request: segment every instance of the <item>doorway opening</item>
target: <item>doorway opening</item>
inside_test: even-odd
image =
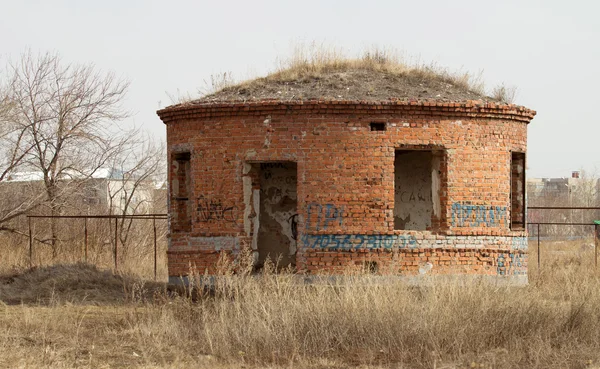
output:
[[[293,162],[263,162],[251,164],[254,176],[252,194],[252,200],[249,205],[253,207],[251,212],[254,216],[253,233],[253,247],[255,255],[255,266],[257,270],[262,269],[266,261],[270,260],[279,270],[289,267],[295,267],[296,262],[297,236],[297,164]]]

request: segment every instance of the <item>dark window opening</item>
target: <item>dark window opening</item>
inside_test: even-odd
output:
[[[190,195],[191,177],[190,160],[191,156],[189,152],[182,153],[174,153],[171,168],[171,193],[174,204],[174,210],[172,224],[173,231],[178,231],[189,232],[191,229],[191,206]]]
[[[395,154],[394,167],[394,207],[393,214],[395,230],[426,230],[438,227],[441,214],[440,195],[440,187],[441,167],[443,152],[438,150],[397,150]]]
[[[510,225],[512,230],[525,230],[525,158],[525,153],[513,152],[511,156],[511,171],[510,175],[511,179],[511,220]]]
[[[370,125],[370,130],[373,131],[385,131],[386,129],[386,123],[378,122],[371,122]]]

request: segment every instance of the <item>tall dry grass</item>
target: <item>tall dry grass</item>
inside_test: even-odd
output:
[[[457,279],[432,280],[417,286],[395,279],[383,279],[370,274],[348,274],[346,278],[307,284],[298,276],[288,273],[274,273],[271,266],[258,276],[246,273],[233,274],[230,265],[224,263],[212,290],[203,288],[206,278],[194,276],[188,293],[181,296],[160,295],[152,299],[136,299],[144,293],[132,294],[128,304],[86,311],[71,304],[61,304],[59,296],[50,309],[25,306],[0,308],[0,331],[10,332],[0,336],[0,364],[10,363],[6,357],[19,350],[24,355],[40,355],[37,362],[54,366],[219,367],[283,367],[287,368],[360,366],[365,367],[447,368],[464,367],[509,368],[571,368],[598,367],[600,359],[600,278],[594,269],[592,248],[580,242],[544,244],[541,269],[536,269],[536,245],[530,245],[530,285],[518,287]],[[27,365],[35,365],[35,359],[28,356]],[[55,323],[47,317],[56,313]]]
[[[500,286],[481,281],[439,280],[420,286],[409,285],[399,280],[383,280],[368,274],[328,283],[304,284],[291,274],[264,273],[258,276],[226,274],[215,282],[215,297],[204,296],[196,302],[180,299],[143,313],[130,315],[131,326],[144,333],[137,337],[152,351],[164,350],[163,342],[177,342],[177,350],[181,352],[199,352],[217,357],[220,361],[232,364],[248,363],[259,366],[270,364],[303,366],[318,359],[345,364],[376,365],[400,363],[409,367],[431,368],[442,365],[500,367],[582,367],[600,361],[600,278],[589,265],[570,263],[561,265],[553,264],[531,278],[530,285],[523,287]]]
[[[16,227],[19,233],[0,232],[0,274],[13,272],[27,269],[31,265],[38,267],[57,264],[84,262],[106,269],[114,269],[115,235],[114,219],[87,219],[88,233],[87,260],[85,246],[84,219],[57,219],[58,238],[55,245],[56,253],[48,242],[50,225],[49,220],[44,218],[37,218],[32,221],[33,245],[30,259],[30,246],[26,219],[21,219],[22,224]],[[166,281],[168,277],[166,257],[167,241],[167,221],[159,218],[155,223],[150,219],[125,220],[119,219],[118,224],[117,266],[119,271],[146,279],[154,279],[154,224],[156,225],[157,245],[157,280]],[[126,228],[132,222],[131,230]]]

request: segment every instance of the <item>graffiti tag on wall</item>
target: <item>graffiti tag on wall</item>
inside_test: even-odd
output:
[[[498,227],[504,224],[507,224],[507,207],[484,205],[477,205],[458,203],[454,203],[452,206],[452,227]]]
[[[528,248],[528,239],[525,237],[513,237],[512,242],[512,250],[527,250]]]
[[[427,202],[431,201],[431,194],[423,194],[420,190],[415,193],[415,191],[406,191],[396,190],[395,192],[396,198],[395,196],[397,202],[398,200],[403,203]]]
[[[307,229],[314,230],[326,230],[329,226],[334,225],[343,226],[343,218],[344,208],[343,206],[339,207],[333,204],[326,204],[322,205],[317,203],[309,203],[307,206]]]
[[[503,254],[499,254],[497,260],[497,274],[502,276],[511,275],[526,275],[526,270],[523,268],[525,264],[525,254],[519,253],[510,253],[507,255]]]
[[[302,236],[302,242],[306,248],[338,249],[342,250],[357,249],[359,248],[374,249],[382,248],[387,249],[397,248],[401,249],[412,248],[417,248],[416,238],[411,235],[371,235],[349,234],[348,235],[338,234],[305,235]]]
[[[261,163],[260,165],[260,169],[263,174],[265,180],[266,179],[271,179],[273,178],[273,174],[271,170],[272,169],[288,169],[288,165],[286,163],[282,163],[276,162],[278,163]]]
[[[197,216],[198,222],[211,222],[215,221],[232,222],[236,221],[235,215],[236,207],[224,205],[222,201],[217,199],[207,198],[201,195],[197,199]]]

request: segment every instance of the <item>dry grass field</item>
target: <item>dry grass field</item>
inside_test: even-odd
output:
[[[82,264],[50,266],[4,274],[0,279],[0,367],[95,367],[296,368],[577,368],[600,367],[600,279],[594,271],[593,249],[588,242],[543,243],[542,268],[538,270],[535,244],[530,242],[530,284],[525,287],[499,286],[480,282],[434,281],[418,288],[399,281],[382,281],[371,275],[349,275],[344,282],[304,284],[291,274],[231,275],[225,265],[224,274],[209,293],[203,289],[198,277],[190,289],[178,295],[167,291],[164,284],[144,281],[132,275],[115,274]]]

